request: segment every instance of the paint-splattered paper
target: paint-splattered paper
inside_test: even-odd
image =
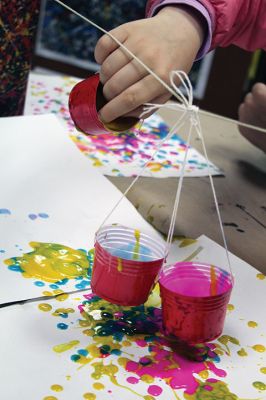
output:
[[[265,333],[266,325],[264,308],[266,293],[266,280],[264,276],[237,257],[230,255],[235,274],[235,286],[228,310],[223,335],[211,343],[193,348],[177,347],[173,342],[169,343],[163,335],[161,329],[161,313],[159,304],[154,306],[151,300],[147,307],[126,308],[114,306],[90,294],[90,290],[85,294],[77,293],[65,298],[28,303],[22,306],[12,306],[0,310],[0,316],[3,327],[0,331],[0,340],[2,344],[0,363],[1,385],[1,395],[4,399],[13,400],[17,399],[66,400],[80,399],[95,400],[139,399],[148,400],[261,400],[265,398],[266,382],[266,342]],[[190,258],[197,248],[201,249],[195,257],[199,260],[226,267],[226,260],[223,248],[202,235],[197,241],[178,241],[173,244],[171,256],[179,258],[181,253]],[[247,292],[253,295],[246,296]]]
[[[83,289],[88,287],[87,271],[91,256],[88,250],[94,246],[94,235],[109,212],[122,195],[117,189],[88,162],[65,133],[59,121],[52,115],[6,118],[0,119],[0,182],[1,186],[0,207],[0,304],[13,301],[58,294],[65,291]],[[139,214],[128,200],[123,200],[119,207],[108,221],[131,226],[159,237],[155,231]],[[85,250],[79,253],[78,249]]]
[[[67,131],[81,151],[88,157],[91,162],[101,173],[112,176],[134,176],[140,173],[143,166],[153,154],[156,148],[169,132],[169,128],[158,114],[153,115],[145,121],[141,127],[134,128],[125,134],[106,134],[94,136],[87,136],[77,132],[70,118],[68,110],[68,99],[71,88],[79,81],[77,78],[41,75],[32,73],[30,77],[25,110],[26,114],[56,113],[62,121]],[[151,161],[142,176],[156,177],[160,178],[180,176],[181,166],[186,148],[186,144],[178,135],[174,135],[170,140],[164,143],[153,161]],[[192,177],[209,175],[206,160],[196,149],[190,148],[185,174]],[[221,174],[221,170],[211,163],[210,170],[212,175]]]

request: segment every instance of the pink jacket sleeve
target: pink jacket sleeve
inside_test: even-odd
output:
[[[204,6],[208,12],[212,22],[213,31],[211,49],[220,46],[225,47],[231,44],[234,44],[244,49],[252,51],[259,48],[266,49],[266,0],[197,0],[200,4]],[[149,0],[147,4],[147,12],[151,12],[151,9],[159,4],[162,6],[167,2],[164,0]],[[175,4],[175,0],[173,0],[171,4]]]

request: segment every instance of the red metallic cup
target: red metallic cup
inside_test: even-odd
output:
[[[103,87],[101,83],[99,74],[97,73],[82,81],[75,85],[72,90],[69,97],[69,109],[71,117],[77,129],[87,134],[95,135],[113,132],[123,132],[133,127],[139,120],[133,117],[120,117],[113,121],[105,124],[100,120],[98,112],[107,102],[103,94]]]
[[[233,285],[231,275],[226,271],[214,266],[197,262],[181,262],[170,266],[166,266],[161,272],[159,280],[162,303],[163,324],[166,336],[174,336],[179,340],[191,344],[195,344],[204,343],[215,339],[222,333],[228,304]]]
[[[157,240],[137,231],[123,226],[115,225],[107,225],[99,230],[96,235],[95,244],[95,256],[91,282],[91,286],[93,293],[112,303],[127,306],[136,306],[145,303],[154,286],[158,274],[163,264],[165,251],[164,243]]]

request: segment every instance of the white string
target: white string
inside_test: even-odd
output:
[[[186,113],[184,112],[178,120],[171,129],[170,131],[164,139],[159,143],[154,152],[148,160],[143,166],[138,174],[131,183],[118,201],[110,211],[100,226],[99,230],[107,221],[118,206],[126,196],[131,189],[143,173],[149,164],[155,157],[158,152],[161,148],[164,143],[168,140],[183,126]]]

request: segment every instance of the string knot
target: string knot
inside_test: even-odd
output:
[[[144,118],[147,113],[153,112],[159,109],[168,109],[182,111],[185,117],[187,117],[194,126],[198,124],[198,114],[199,108],[193,104],[193,90],[192,85],[188,76],[185,72],[180,70],[170,72],[170,80],[172,91],[171,91],[178,101],[174,103],[173,102],[169,102],[165,104],[146,103],[143,108],[143,112],[140,117],[141,119]],[[180,84],[179,87],[176,83],[177,79]]]

